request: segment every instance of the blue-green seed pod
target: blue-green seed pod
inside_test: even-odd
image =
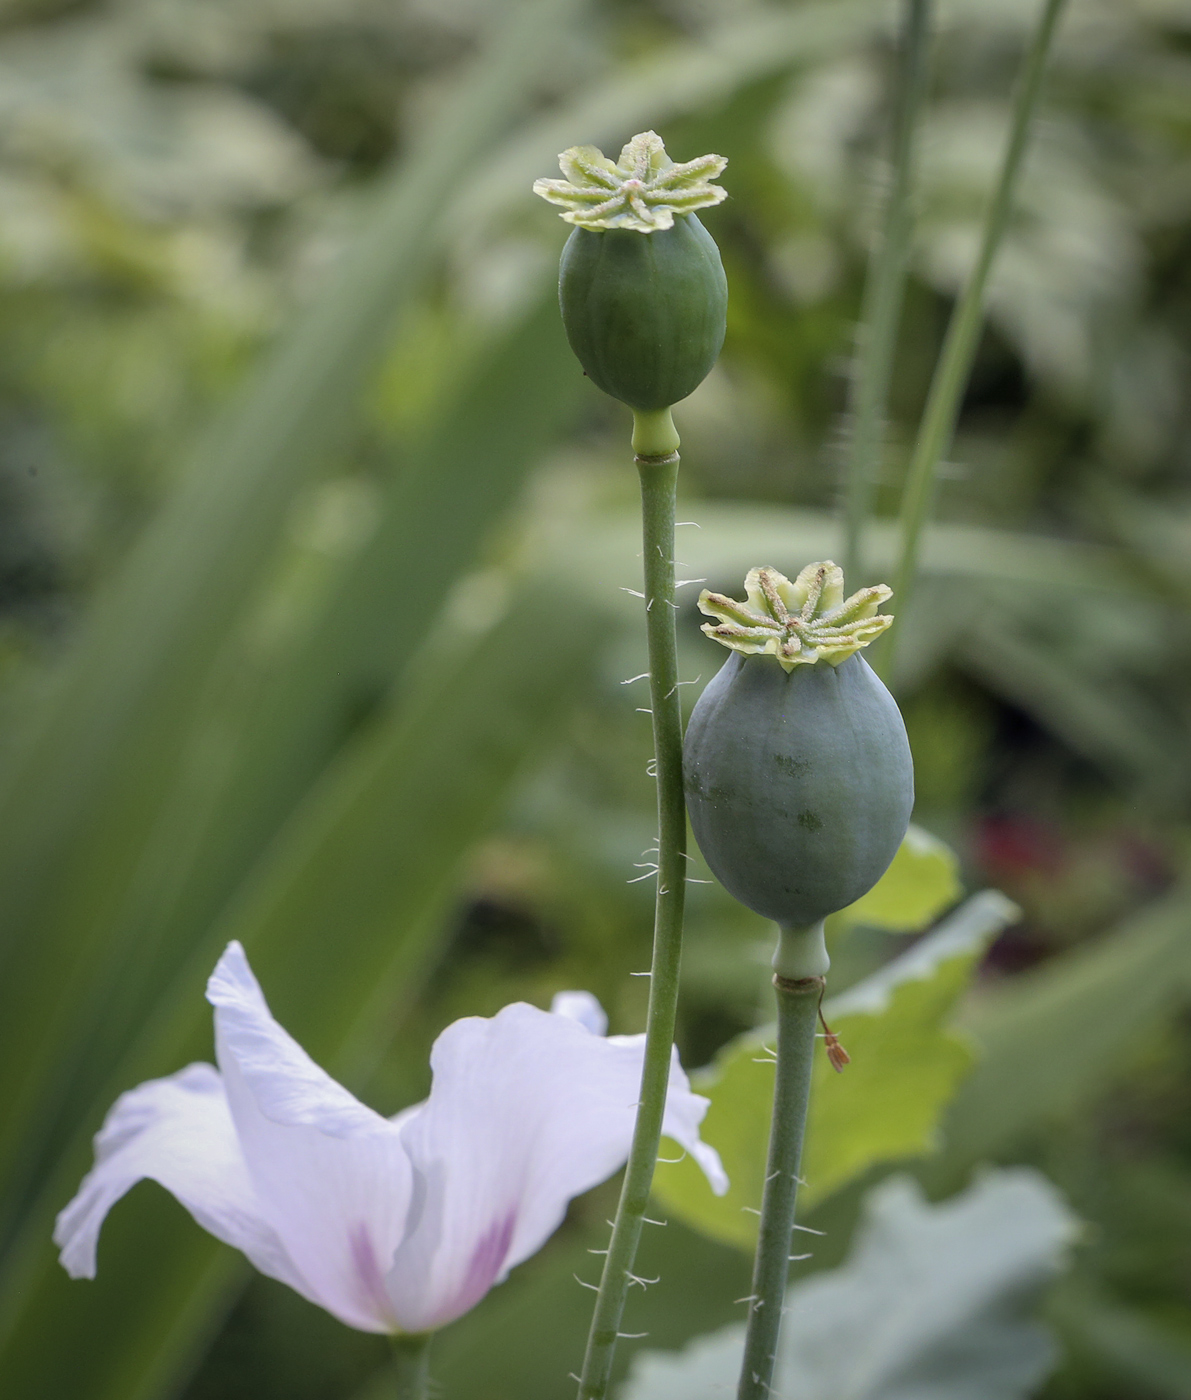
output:
[[[912,761],[904,724],[893,697],[857,651],[892,620],[875,612],[890,590],[877,586],[842,600],[842,573],[829,562],[805,569],[794,584],[770,568],[750,572],[747,604],[704,592],[699,606],[721,622],[703,629],[734,651],[704,691],[692,713],[684,744],[684,779],[691,824],[701,852],[720,882],[747,907],[787,928],[809,927],[861,898],[888,868],[907,829],[913,805]]]
[[[693,832],[709,867],[729,892],[752,910],[785,926],[808,926],[860,899],[888,868],[908,826],[913,804],[912,764],[905,729],[894,699],[861,656],[853,656],[838,666],[803,666],[786,673],[769,658],[733,654],[704,691],[691,718],[684,747],[684,778]]]
[[[727,284],[717,245],[694,214],[677,217],[671,228],[644,235],[630,230],[593,231],[577,227],[566,243],[561,259],[559,292],[563,323],[571,347],[587,374],[598,387],[636,410],[664,410],[688,396],[704,379],[720,354],[726,327]]]

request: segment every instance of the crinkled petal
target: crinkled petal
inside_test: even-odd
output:
[[[536,1251],[560,1223],[570,1199],[610,1176],[628,1157],[640,1084],[643,1037],[603,1039],[572,1019],[516,1003],[490,1019],[470,1018],[452,1024],[437,1040],[432,1054],[433,1086],[428,1101],[403,1119],[402,1134],[417,1176],[409,1236],[398,1252],[387,1283],[396,1317],[408,1331],[437,1328],[468,1310],[516,1264]],[[665,1131],[699,1154],[717,1186],[727,1187],[715,1153],[697,1142],[697,1126],[707,1102],[691,1094],[686,1078],[675,1062]]]
[[[673,164],[665,151],[663,142],[656,132],[650,130],[638,134],[623,146],[615,168],[626,176],[644,180],[669,167]]]
[[[752,568],[746,576],[745,587],[748,606],[754,611],[766,617],[777,617],[766,591],[765,585],[767,581],[790,611],[790,598],[799,598],[798,585],[792,585],[778,570],[765,566]],[[806,595],[804,590],[796,607],[801,607]]]
[[[589,181],[609,191],[619,187],[620,175],[616,165],[594,146],[587,145],[571,148],[559,154],[560,167],[566,179],[574,185],[580,186]]]
[[[62,1263],[72,1277],[95,1277],[97,1237],[109,1209],[141,1179],[153,1179],[174,1195],[204,1229],[244,1253],[259,1271],[286,1283],[316,1301],[262,1211],[244,1163],[219,1073],[209,1064],[193,1064],[171,1077],[146,1082],[118,1098],[95,1139],[96,1161],[73,1200],[58,1215],[54,1236]]]
[[[215,1007],[217,1054],[244,1160],[263,1212],[319,1304],[351,1326],[368,1331],[393,1331],[396,1327],[383,1281],[402,1236],[411,1198],[412,1173],[399,1128],[363,1105],[315,1064],[273,1018],[239,944],[231,944],[208,983],[208,998]]]

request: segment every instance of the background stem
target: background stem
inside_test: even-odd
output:
[[[686,818],[682,780],[682,727],[678,688],[674,592],[674,524],[678,453],[662,459],[636,458],[641,478],[646,616],[659,821],[658,867],[653,954],[641,1095],[631,1149],[592,1321],[579,1390],[580,1400],[604,1400],[610,1380],[612,1361],[655,1168],[668,1087],[676,1013],[686,872]]]
[[[397,1335],[392,1338],[394,1355],[394,1394],[397,1400],[429,1400],[429,1350],[432,1333],[413,1335]]]
[[[934,372],[906,482],[901,511],[901,552],[892,588],[898,620],[873,648],[875,669],[887,681],[891,673],[896,639],[902,633],[918,562],[920,537],[929,511],[938,465],[952,444],[956,421],[979,341],[987,280],[1008,222],[1047,59],[1064,0],[1045,0],[1040,20],[1028,50],[1013,107],[1010,132],[996,189],[986,214],[979,253],[967,283],[951,317],[942,351]]]
[[[889,386],[903,298],[913,219],[911,188],[914,165],[914,139],[927,88],[927,56],[931,0],[906,0],[893,107],[894,134],[889,183],[879,239],[869,266],[848,401],[849,437],[846,469],[844,571],[858,586],[864,573],[863,530],[870,515],[881,463]]]
[[[777,1058],[773,1117],[744,1354],[737,1400],[771,1400],[771,1390],[791,1249],[800,1162],[810,1089],[818,1010],[825,980],[819,976],[793,981],[775,976],[778,1015]]]

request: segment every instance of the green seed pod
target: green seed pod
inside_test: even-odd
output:
[[[562,253],[559,288],[562,315],[569,342],[586,373],[602,389],[641,413],[660,413],[690,394],[710,371],[723,343],[726,321],[727,285],[717,246],[693,212],[726,198],[726,191],[710,182],[727,161],[712,154],[679,165],[671,162],[655,132],[634,136],[615,164],[593,147],[573,147],[558,158],[567,180],[538,180],[534,192],[568,210],[561,217],[576,226]]]
[[[568,342],[587,374],[600,389],[637,410],[660,410],[683,400],[702,382],[716,361],[725,338],[727,285],[717,245],[694,214],[677,218],[671,228],[646,235],[624,230],[596,232],[576,227],[565,245],[560,266],[559,297]]]
[[[831,562],[808,567],[793,584],[771,568],[750,572],[747,604],[705,592],[699,606],[721,622],[703,629],[735,652],[704,691],[692,715],[684,745],[684,777],[694,837],[714,874],[740,902],[787,928],[806,928],[857,900],[888,868],[907,828],[913,804],[912,762],[904,725],[894,699],[857,651],[892,621],[875,610],[890,592],[884,587],[865,590],[842,602],[842,573]]]

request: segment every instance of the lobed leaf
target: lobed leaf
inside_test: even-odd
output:
[[[870,1192],[848,1263],[788,1289],[774,1390],[804,1400],[1024,1400],[1056,1362],[1056,1349],[1047,1331],[1031,1317],[1038,1292],[1058,1271],[1079,1226],[1053,1187],[1036,1172],[1021,1169],[991,1173],[958,1197],[932,1206],[908,1177],[892,1177]],[[619,1400],[714,1400],[734,1394],[745,1328],[738,1324],[693,1342],[679,1355],[646,1351],[637,1360]]]
[[[974,1059],[970,1041],[949,1028],[952,1014],[989,942],[1017,912],[1002,895],[989,890],[969,900],[939,928],[876,973],[824,1005],[825,1016],[853,1058],[844,1075],[835,1075],[824,1055],[816,1060],[803,1161],[799,1208],[811,1208],[874,1165],[921,1154],[936,1146],[939,1118]],[[752,1250],[764,1179],[773,1093],[772,1026],[741,1036],[722,1050],[711,1067],[692,1082],[712,1100],[701,1133],[720,1153],[732,1185],[725,1197],[711,1197],[691,1161],[659,1165],[653,1190],[663,1206],[713,1237]]]
[[[911,824],[889,868],[873,888],[837,916],[843,922],[877,928],[892,933],[912,933],[927,928],[959,899],[962,893],[958,859],[949,846],[922,828]]]

